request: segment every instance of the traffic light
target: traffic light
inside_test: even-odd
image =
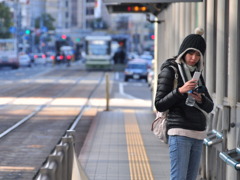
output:
[[[81,40],[81,38],[76,38],[76,42],[80,42]]]
[[[67,37],[64,33],[62,36],[61,34],[61,39],[64,40],[68,39],[67,38]]]
[[[149,13],[150,11],[147,6],[141,5],[143,4],[134,3],[130,3],[132,4],[128,4],[112,5],[107,5],[108,11],[111,13]]]
[[[25,33],[26,35],[30,35],[31,34],[31,30],[27,29],[26,28]]]
[[[127,7],[127,11],[130,12],[146,12],[147,8],[148,7],[142,6],[137,6],[139,5],[134,6],[128,5]]]
[[[122,46],[120,47],[124,46],[124,42],[123,41],[120,41],[118,42],[119,46]]]
[[[149,36],[151,37],[150,38],[153,40],[155,39],[155,35],[153,34]]]

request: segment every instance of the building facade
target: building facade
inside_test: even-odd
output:
[[[240,178],[239,172],[235,169],[239,159],[231,162],[231,158],[225,159],[226,163],[220,157],[220,155],[234,151],[240,146],[240,89],[239,68],[240,70],[239,47],[240,41],[239,36],[240,2],[235,0],[203,0],[203,2],[195,3],[171,3],[156,17],[160,20],[164,20],[164,23],[159,24],[155,23],[156,41],[157,49],[155,49],[155,61],[156,63],[155,74],[158,74],[162,62],[168,58],[177,55],[178,49],[184,37],[190,33],[194,33],[195,27],[203,27],[205,31],[204,36],[206,40],[207,46],[205,58],[205,69],[204,74],[207,86],[215,102],[215,108],[208,123],[208,130],[214,129],[223,134],[223,138],[222,142],[214,144],[206,148],[203,156],[202,171],[202,177],[205,179],[232,180],[236,180]],[[156,78],[155,79],[155,92],[156,90]]]

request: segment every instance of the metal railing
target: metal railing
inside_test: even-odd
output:
[[[224,152],[220,152],[219,155],[220,158],[227,164],[233,168],[237,171],[237,179],[240,179],[240,145],[238,142],[238,147],[234,148],[235,149],[228,150]],[[238,123],[231,123],[230,126],[232,128],[240,128],[240,124]]]
[[[34,179],[35,180],[88,180],[88,178],[84,171],[81,168],[80,164],[78,164],[74,147],[74,130],[68,130],[65,136],[61,138],[60,144],[56,145],[56,146],[52,153],[49,155],[46,161],[40,169],[37,175]],[[72,172],[75,170],[80,171],[78,172]]]
[[[204,139],[204,143],[206,146],[210,146],[220,143],[224,140],[223,134],[219,132],[214,129],[213,130],[207,133],[207,137]]]
[[[209,122],[207,130],[208,130],[207,136],[204,140],[203,154],[202,158],[201,173],[202,178],[204,179],[211,180],[209,179],[225,180],[226,172],[226,165],[219,157],[219,153],[226,150],[226,139],[227,131],[229,130],[230,126],[230,108],[227,106],[217,106],[210,116]]]
[[[225,162],[229,165],[233,167],[237,170],[240,171],[240,147],[224,152],[220,152],[219,157]]]

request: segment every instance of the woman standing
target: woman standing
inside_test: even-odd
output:
[[[205,85],[205,83],[202,74],[199,79],[191,79],[195,71],[202,72],[203,70],[203,58],[206,48],[206,43],[202,36],[204,30],[197,28],[194,34],[188,35],[183,41],[179,49],[178,55],[172,59],[169,59],[162,64],[161,71],[158,77],[158,83],[155,101],[155,106],[158,112],[162,112],[168,110],[167,124],[169,139],[168,138],[171,166],[171,180],[194,180],[197,178],[201,156],[203,143],[203,140],[206,136],[206,130],[207,113],[210,113],[213,109],[214,105],[212,100]],[[173,85],[175,74],[174,70],[171,66],[175,66],[178,70],[178,85],[176,89],[173,89]],[[189,96],[193,97],[194,101],[192,105],[187,105],[186,101]]]

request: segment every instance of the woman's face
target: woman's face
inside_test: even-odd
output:
[[[187,65],[194,66],[198,63],[201,57],[200,53],[198,51],[191,50],[187,51],[187,52],[185,56],[185,61]]]

